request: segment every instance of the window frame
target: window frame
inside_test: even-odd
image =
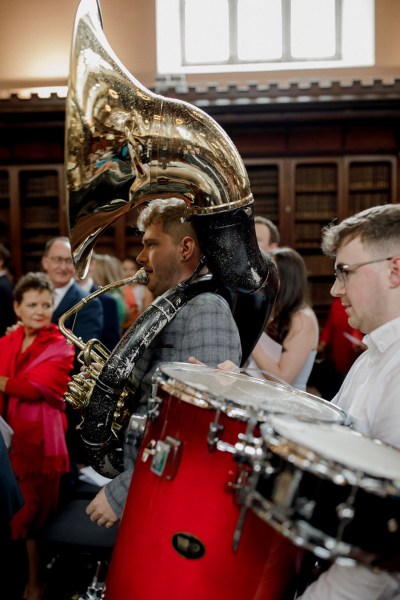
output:
[[[179,0],[179,6],[181,57],[181,64],[183,68],[203,67],[220,65],[241,66],[252,64],[271,64],[309,62],[325,62],[340,61],[342,58],[342,0],[333,0],[335,4],[335,52],[332,56],[326,57],[293,57],[291,39],[291,0],[281,0],[282,12],[282,55],[278,58],[240,59],[238,55],[238,0],[227,0],[228,4],[229,20],[229,56],[227,60],[223,61],[189,61],[186,59],[185,28],[185,16],[186,0]]]
[[[342,21],[341,26],[342,48],[342,60],[297,60],[288,62],[282,61],[277,62],[267,61],[223,64],[219,62],[214,64],[183,66],[181,51],[180,0],[155,0],[156,10],[156,43],[157,65],[157,79],[163,80],[168,79],[180,81],[187,75],[216,74],[220,73],[229,74],[252,74],[255,78],[257,72],[274,73],[289,71],[298,72],[300,77],[303,70],[315,71],[319,77],[321,71],[328,70],[350,68],[371,67],[375,66],[375,0],[342,0]]]

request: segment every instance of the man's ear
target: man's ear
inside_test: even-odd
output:
[[[182,260],[186,261],[192,258],[193,257],[197,247],[196,244],[195,240],[191,237],[189,236],[185,236],[181,241],[181,254]]]
[[[389,287],[395,288],[400,286],[400,256],[397,256],[391,260],[391,264],[390,279],[391,286]]]
[[[42,256],[41,260],[41,264],[44,271],[47,272],[46,263],[47,265],[48,258],[46,256]]]

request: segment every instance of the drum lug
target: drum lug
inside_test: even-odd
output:
[[[354,508],[346,503],[342,503],[337,506],[336,511],[338,516],[340,520],[348,522],[352,520],[354,518],[355,512]]]
[[[228,443],[221,440],[218,440],[217,445],[216,443],[217,450],[224,452],[228,452],[232,454],[236,454],[236,447],[233,445]]]
[[[220,439],[222,433],[224,429],[223,425],[219,423],[219,419],[221,410],[219,407],[216,411],[214,422],[210,423],[208,436],[207,440],[209,451],[215,451],[216,448],[221,449],[218,446]]]
[[[151,440],[148,445],[143,451],[142,456],[142,461],[146,462],[151,455],[152,461],[150,469],[152,472],[159,476],[164,476],[166,480],[170,481],[173,480],[177,473],[181,459],[183,447],[181,441],[168,435],[164,440]]]
[[[255,437],[251,434],[244,434],[240,433],[238,436],[239,441],[235,444],[236,454],[236,460],[246,462],[251,461],[249,462],[257,461],[263,459],[265,453],[263,447],[263,442],[262,438]]]
[[[147,414],[148,418],[152,420],[152,421],[156,420],[159,416],[160,412],[159,408],[161,403],[161,401],[156,395],[152,393],[148,401],[148,410]]]
[[[304,519],[309,520],[313,515],[316,505],[316,501],[301,497],[297,499],[296,504],[296,510]]]
[[[154,456],[156,453],[155,446],[156,448],[156,440],[151,440],[145,449],[143,450],[141,458],[142,462],[147,462],[147,461],[150,456]]]

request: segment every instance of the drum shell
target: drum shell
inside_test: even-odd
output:
[[[339,485],[328,479],[306,471],[299,471],[293,464],[279,457],[274,457],[269,463],[275,471],[274,475],[261,476],[257,488],[257,493],[266,500],[275,503],[274,499],[280,486],[279,479],[285,480],[285,486],[298,475],[295,492],[292,488],[289,496],[283,500],[284,506],[276,505],[275,510],[282,520],[285,516],[294,524],[304,522],[324,535],[341,541],[352,546],[352,554],[356,553],[357,549],[378,555],[395,556],[399,554],[400,542],[400,531],[390,531],[389,522],[400,520],[400,497],[381,496],[360,488],[356,489],[354,498],[352,498],[353,487],[345,484]],[[354,513],[353,517],[347,521],[340,518],[340,508],[348,504],[352,506]],[[311,502],[314,510],[308,510],[306,518],[302,511],[305,504],[309,507]],[[312,549],[304,538],[304,547]],[[297,526],[298,534],[301,535],[302,527]]]
[[[299,546],[312,551],[319,557],[347,564],[351,561],[368,566],[379,566],[385,562],[398,561],[400,554],[400,453],[398,449],[346,427],[341,427],[335,424],[300,423],[291,418],[272,417],[268,426],[261,425],[264,455],[257,465],[258,480],[252,488],[245,491],[246,502],[260,518],[272,525]]]
[[[189,597],[193,600],[219,600],[224,597],[233,600],[278,600],[284,598],[292,582],[299,550],[251,511],[247,511],[237,551],[233,550],[233,538],[240,514],[240,509],[229,484],[236,482],[239,470],[232,454],[209,449],[207,441],[210,425],[214,420],[216,413],[214,409],[198,407],[159,390],[158,395],[163,397],[160,414],[157,419],[148,423],[140,454],[135,469],[106,582],[106,600],[120,600],[124,597],[172,600]],[[175,477],[169,480],[152,472],[150,468],[151,459],[143,463],[143,453],[152,440],[163,440],[168,436],[182,442],[182,456]],[[203,544],[205,552],[202,557],[194,559],[184,557],[172,546],[173,537],[180,532],[192,535]],[[222,440],[235,445],[239,434],[245,431],[246,423],[221,414],[218,421],[224,426]]]

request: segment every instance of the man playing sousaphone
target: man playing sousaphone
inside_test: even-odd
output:
[[[161,97],[144,88],[123,66],[113,52],[103,34],[98,3],[94,0],[81,0],[74,29],[69,88],[66,105],[66,194],[69,231],[75,266],[79,276],[84,277],[95,242],[105,228],[128,212],[139,213],[138,224],[143,233],[143,250],[138,258],[147,275],[149,289],[156,297],[103,362],[100,372],[90,368],[90,362],[97,362],[96,350],[91,358],[92,345],[84,346],[68,331],[66,336],[82,350],[92,381],[75,382],[68,399],[84,412],[80,432],[93,468],[114,479],[97,495],[87,509],[92,521],[110,528],[121,517],[137,451],[135,444],[125,444],[125,469],[120,473],[121,422],[117,417],[137,409],[131,418],[127,436],[138,441],[135,429],[141,412],[145,414],[152,375],[157,365],[166,361],[187,361],[191,355],[212,366],[229,359],[240,365],[249,356],[271,310],[277,290],[277,275],[273,263],[260,252],[255,234],[253,200],[246,171],[234,144],[216,122],[200,109],[183,102]],[[270,600],[277,600],[286,584],[280,575],[273,573]],[[205,599],[210,600],[215,590],[206,591]],[[205,263],[211,274],[201,274]],[[257,567],[260,576],[261,558]]]
[[[152,377],[159,363],[175,361],[188,362],[189,356],[194,355],[207,365],[214,366],[228,358],[239,365],[241,360],[241,347],[239,334],[228,304],[219,294],[206,292],[196,296],[186,304],[152,342],[135,366],[133,375],[141,412],[146,412],[148,398],[150,394]],[[144,267],[148,278],[148,288],[156,298],[192,275],[200,266],[201,254],[192,225],[188,222],[181,223],[181,219],[187,216],[187,209],[183,200],[170,198],[167,204],[164,200],[153,200],[140,214],[138,225],[143,232],[143,248],[137,259],[138,263]],[[126,459],[125,470],[102,489],[88,506],[87,512],[93,522],[108,527],[113,526],[121,517],[133,470],[133,457],[138,450],[135,448],[127,448],[124,455]]]
[[[214,367],[229,359],[237,364],[241,362],[241,346],[239,333],[227,301],[220,295],[205,288],[204,292],[196,295],[185,304],[176,315],[153,340],[136,364],[133,372],[134,386],[139,405],[136,413],[148,414],[150,399],[156,369],[166,363],[188,362],[190,356],[195,356],[208,366]],[[185,202],[179,199],[170,199],[167,203],[161,199],[151,201],[139,215],[138,226],[143,232],[143,248],[137,259],[146,271],[149,289],[156,298],[189,278],[203,266],[201,252],[191,223],[183,220],[188,211]],[[287,541],[265,524],[259,523],[254,515],[249,515],[251,525],[262,532],[250,540],[255,551],[249,561],[254,579],[250,587],[265,590],[264,600],[279,600],[291,585],[294,575],[297,550]],[[134,427],[137,422],[137,414],[132,416],[132,432],[128,425],[124,453],[126,470],[109,482],[97,495],[87,507],[87,513],[93,522],[111,528],[122,516],[130,485],[139,448],[135,444]],[[131,507],[130,513],[122,519],[112,579],[108,583],[110,598],[119,598],[122,589],[128,589],[125,583],[121,584],[120,569],[124,570],[125,578],[129,572],[120,563],[119,557],[129,551],[126,545],[126,538],[132,542],[139,533],[131,521],[131,515],[136,509]],[[164,513],[162,497],[160,504],[150,491],[142,488],[140,480],[132,482],[134,486],[130,493],[144,495],[144,504],[155,502],[155,524],[160,517],[160,530],[168,515],[168,509]],[[208,552],[230,545],[229,538],[214,542],[214,548],[208,547]],[[250,567],[245,565],[246,575],[240,578],[242,586],[250,585],[248,571]],[[214,598],[217,591],[211,583],[207,585],[207,597]],[[198,519],[204,524],[209,509],[206,504]],[[203,443],[198,450],[207,452],[207,436],[204,435]],[[229,511],[233,501],[229,488],[226,499]],[[235,564],[240,564],[243,555],[234,553]],[[160,564],[159,571],[160,581],[167,574]],[[245,552],[247,540],[239,543],[241,552]],[[170,567],[170,576],[175,579],[174,569],[175,565]],[[146,522],[142,523],[142,533],[146,537]],[[159,531],[160,538],[165,543],[165,532]],[[238,517],[240,512],[238,507],[234,506],[233,512]],[[193,488],[187,491],[189,501],[190,494],[196,493]],[[133,544],[132,553],[138,552],[138,546]],[[207,410],[205,416],[211,422],[212,417]],[[184,460],[188,460],[187,450],[183,450]],[[174,557],[178,556],[171,546],[170,551]],[[224,581],[228,573],[224,572],[220,579]],[[209,566],[199,567],[207,573]],[[191,468],[196,470],[199,466],[194,463]],[[140,577],[147,578],[146,571]],[[115,578],[119,587],[115,590]],[[160,552],[154,548],[156,556]],[[140,582],[138,574],[134,578]],[[216,536],[221,539],[222,533]]]

